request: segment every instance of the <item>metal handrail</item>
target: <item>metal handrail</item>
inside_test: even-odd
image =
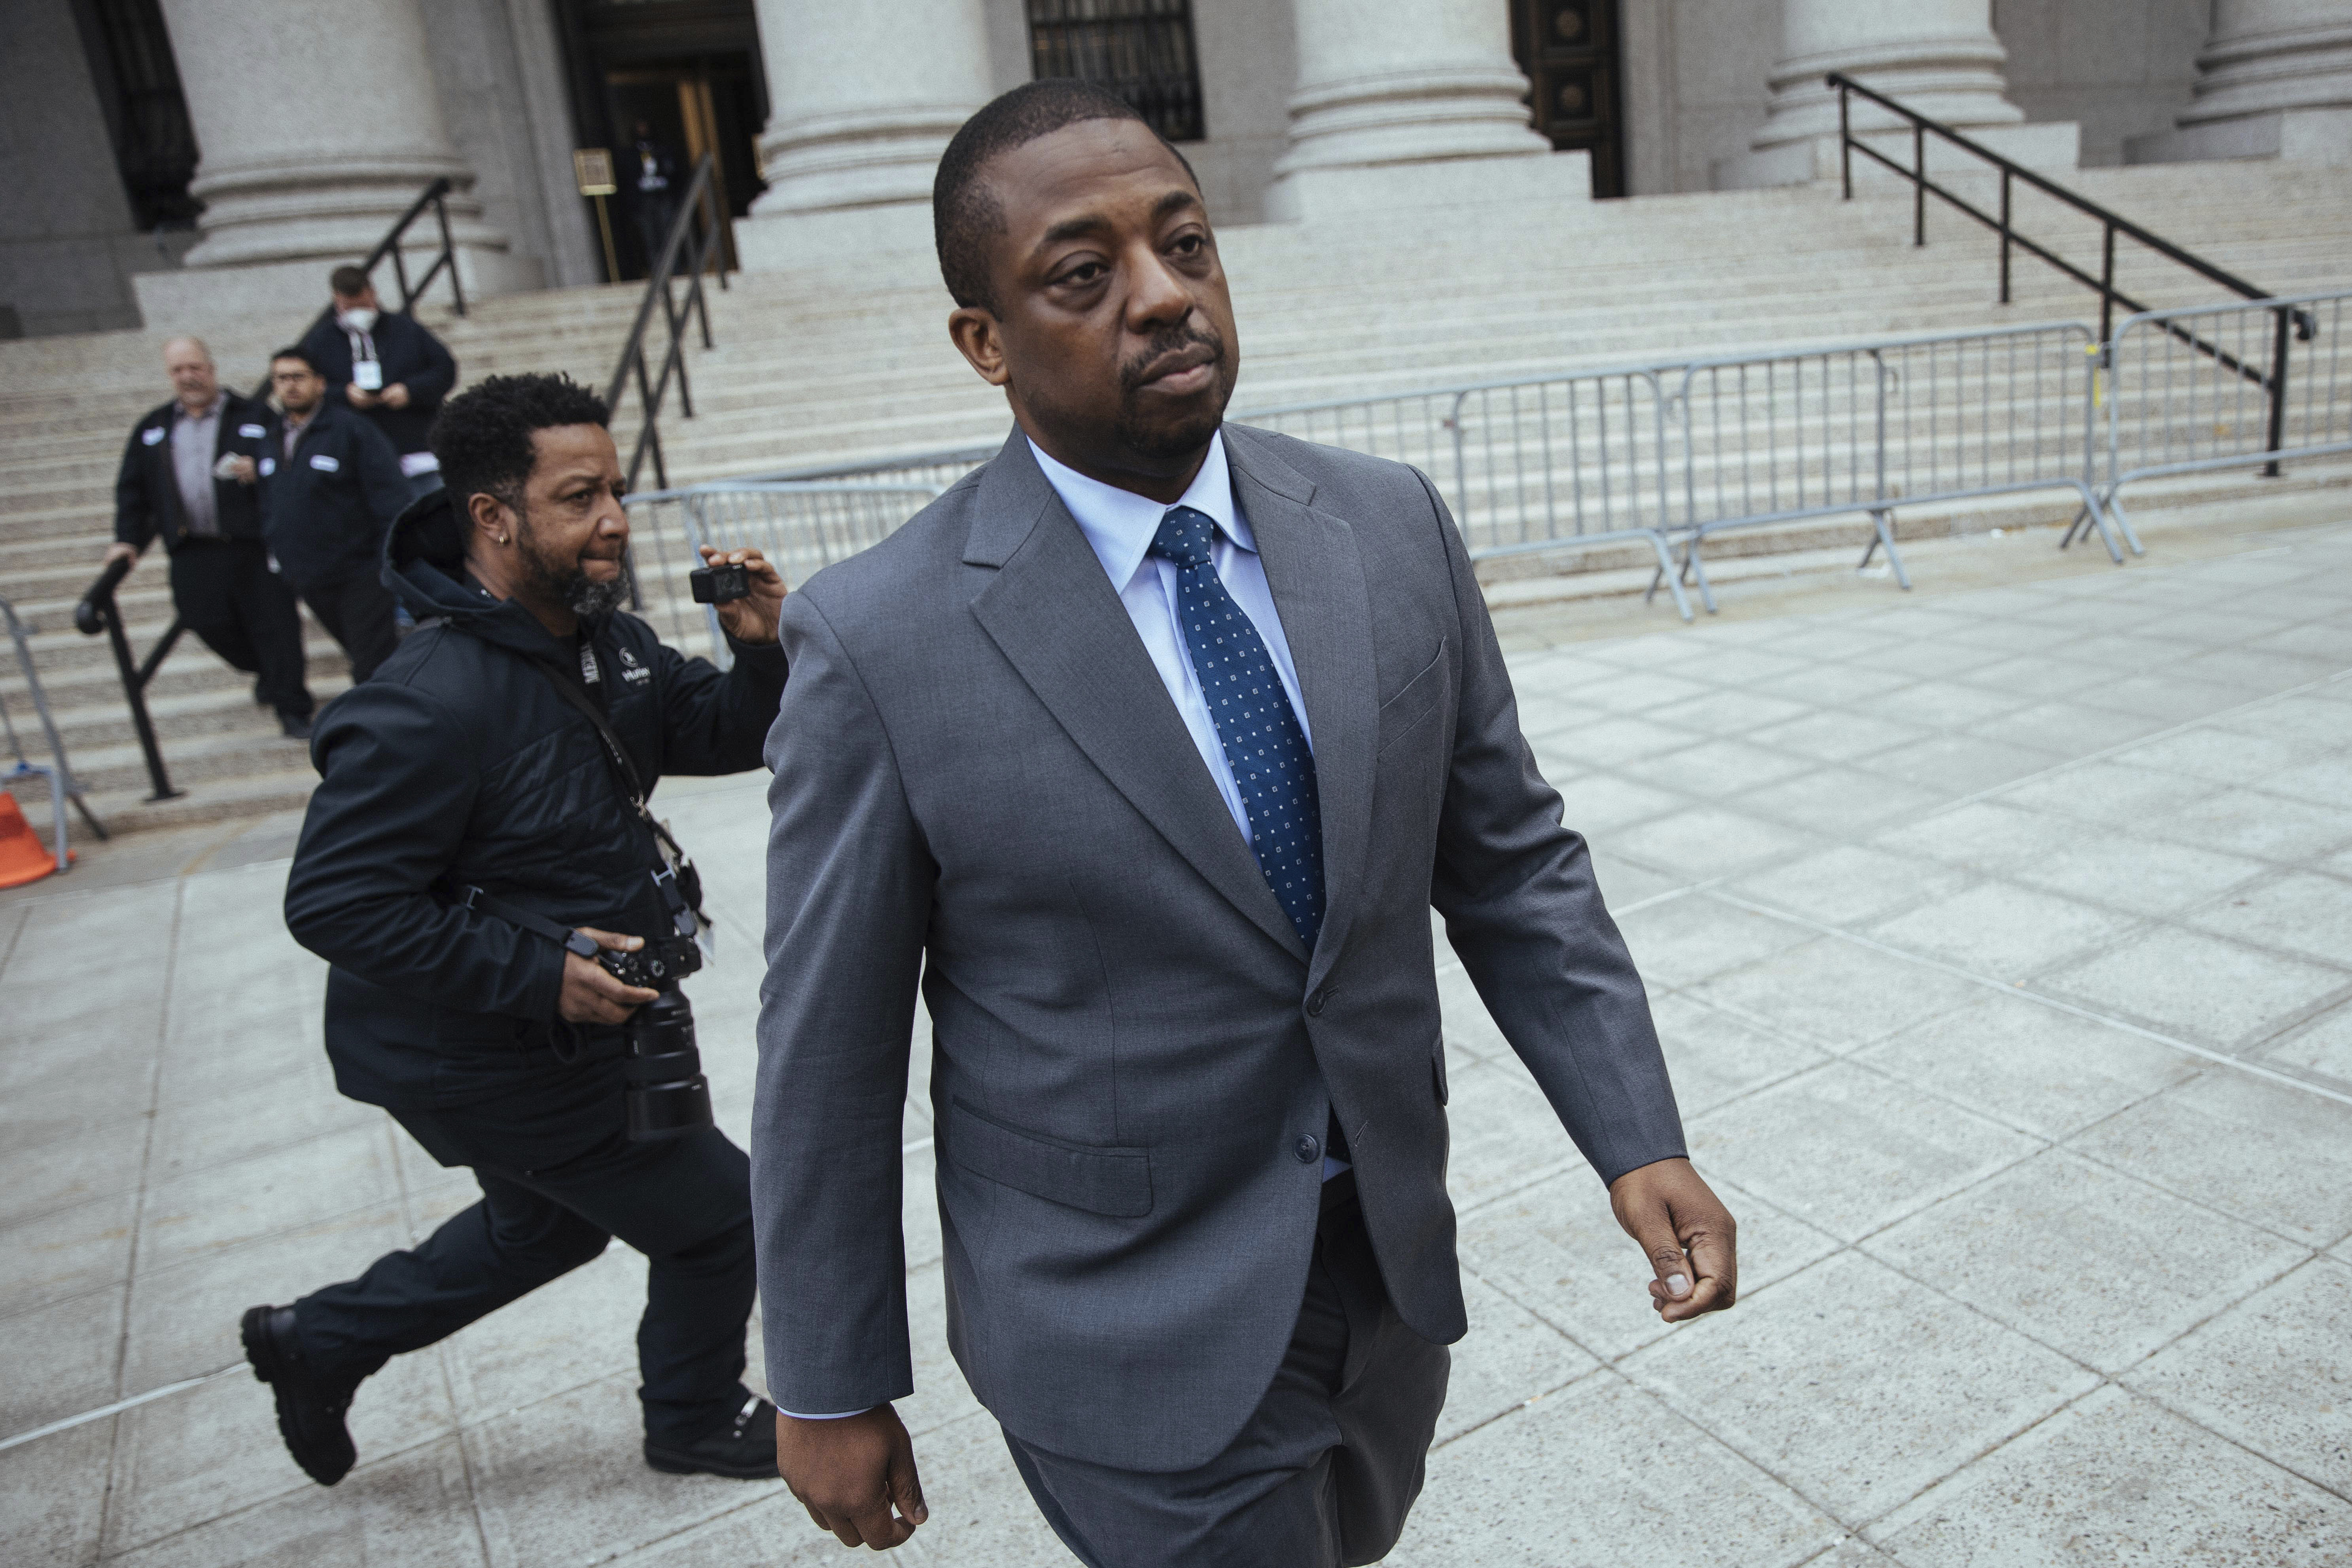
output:
[[[53,826],[52,853],[58,874],[67,871],[71,864],[65,806],[68,799],[100,840],[110,837],[108,828],[90,808],[78,780],[74,777],[63,742],[51,713],[35,666],[26,632],[12,603],[0,596],[0,610],[50,752],[51,762],[46,766],[29,762],[4,701],[0,700],[0,722],[16,760],[14,768],[0,778],[6,781],[46,776],[51,796]]]
[[[134,659],[115,596],[117,587],[135,563],[135,556],[110,561],[74,608],[75,626],[86,637],[103,633],[108,637],[153,789],[147,800],[152,803],[178,797],[185,792],[173,788],[144,699],[144,690],[186,627],[178,614],[143,661]]]
[[[1826,75],[1825,85],[1838,91],[1842,199],[1853,199],[1853,152],[1857,151],[1911,183],[1913,193],[1913,246],[1926,244],[1926,199],[1929,193],[2000,236],[2000,304],[2011,303],[2011,247],[2021,248],[2102,297],[2097,342],[2104,346],[2114,342],[2116,306],[2140,316],[2156,310],[2116,287],[2116,240],[2120,235],[2249,300],[2276,299],[2276,292],[2241,278],[2078,194],[1837,70]],[[2019,180],[2102,225],[2102,264],[2097,277],[2017,232],[2011,220],[2013,183]],[[2270,402],[2272,451],[2280,447],[2284,415],[2289,335],[2308,342],[2316,324],[2306,311],[2280,308],[2269,367],[2266,371],[2174,324],[2166,324],[2171,335],[2263,390]],[[1927,176],[1925,145],[1929,132],[2000,171],[2000,214],[1988,213]],[[1913,163],[1909,169],[1858,137],[1851,127],[1850,99],[1856,94],[1909,122]],[[2274,462],[2264,468],[2265,476],[2276,477],[2279,469]]]
[[[702,345],[708,351],[713,344],[702,280],[718,250],[721,221],[717,209],[714,160],[707,153],[698,163],[676,218],[656,257],[631,331],[605,387],[605,401],[616,417],[633,382],[638,395],[640,419],[636,439],[625,468],[625,485],[633,491],[646,458],[652,458],[656,489],[669,488],[657,426],[674,377],[677,385],[681,417],[694,417],[682,341],[690,317],[698,322]],[[645,344],[656,304],[660,305],[667,341],[658,377],[650,374]],[[671,287],[681,272],[690,279],[682,304]],[[722,290],[728,286],[723,258],[715,268]]]
[[[448,272],[456,313],[462,318],[467,314],[445,200],[455,187],[446,176],[435,179],[394,224],[360,266],[369,275],[388,256],[392,258],[402,298],[400,310],[407,313],[445,269]],[[406,230],[429,206],[435,211],[440,236],[440,249],[431,267],[413,287],[408,280],[404,258],[399,247]]]

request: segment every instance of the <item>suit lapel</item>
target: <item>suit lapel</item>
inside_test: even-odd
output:
[[[997,569],[971,603],[981,626],[1080,750],[1174,849],[1252,921],[1303,963],[1308,956],[1271,891],[1099,562],[1017,433],[982,476],[965,560]]]
[[[1250,523],[1297,676],[1310,726],[1324,842],[1326,914],[1309,980],[1325,971],[1344,942],[1366,868],[1378,717],[1378,698],[1369,597],[1360,557],[1350,524],[1310,506],[1314,486],[1257,444],[1254,432],[1226,426],[1226,447],[1240,504]]]

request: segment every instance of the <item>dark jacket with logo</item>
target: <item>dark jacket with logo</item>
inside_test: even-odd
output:
[[[409,500],[408,487],[390,442],[362,416],[325,399],[299,432],[291,456],[285,456],[282,435],[261,462],[266,541],[284,576],[299,590],[319,587],[380,572],[387,531]]]
[[[180,405],[172,400],[147,413],[133,428],[125,449],[116,483],[116,538],[142,551],[160,535],[168,551],[177,552],[189,536],[173,464],[171,434]],[[213,462],[224,456],[239,455],[259,461],[272,451],[279,432],[276,415],[268,405],[225,389]],[[259,484],[215,479],[215,509],[223,538],[256,542],[264,535]]]
[[[580,646],[555,638],[520,604],[494,599],[465,578],[457,552],[460,532],[446,492],[434,492],[404,511],[391,534],[387,581],[420,625],[371,679],[331,702],[318,719],[311,756],[320,774],[288,879],[284,912],[294,938],[329,962],[324,1039],[343,1094],[394,1107],[447,1107],[501,1097],[530,1117],[569,1103],[620,1114],[616,1061],[562,1066],[549,1048],[565,956],[552,941],[452,903],[454,890],[470,885],[560,924],[654,936],[671,929],[650,873],[660,864],[652,831],[626,803],[595,728],[550,681],[581,679]],[[601,675],[592,687],[649,790],[663,773],[722,774],[757,766],[785,683],[785,661],[776,646],[738,647],[730,673],[667,647],[642,619],[619,613],[582,625]]]
[[[328,395],[336,405],[368,420],[388,438],[398,454],[411,454],[428,450],[427,434],[436,413],[457,382],[458,365],[448,349],[428,330],[405,312],[383,310],[369,333],[383,370],[383,385],[403,384],[408,389],[409,404],[399,410],[380,405],[367,410],[351,410],[346,390],[352,378],[353,346],[331,309],[310,329],[300,344],[328,385]]]

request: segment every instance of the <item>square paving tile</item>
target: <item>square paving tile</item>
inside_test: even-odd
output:
[[[2131,917],[2003,882],[1987,880],[1943,899],[1923,904],[1866,929],[1878,941],[1997,979],[2015,980],[2041,971],[2082,950],[2112,940],[2138,923]]]
[[[123,1282],[128,1278],[138,1198],[136,1192],[117,1194],[47,1214],[0,1230],[0,1256],[8,1258],[9,1271],[0,1278],[0,1317]]]
[[[1558,786],[1564,800],[1563,820],[1570,828],[1614,847],[1629,826],[1691,808],[1693,803],[1685,796],[1635,781],[1604,773],[1591,773]]]
[[[1815,765],[1814,760],[1735,739],[1705,741],[1696,745],[1645,758],[1632,759],[1614,764],[1619,773],[1699,798],[1711,799],[1745,795],[1792,775],[1806,773]]]
[[[1809,704],[1865,706],[1871,699],[1911,683],[1913,678],[1905,673],[1874,668],[1864,662],[1806,664],[1756,682],[1752,689],[1761,693]],[[1865,638],[1876,647],[1887,646],[1884,639]]]
[[[2195,1076],[2200,1060],[2132,1033],[2013,995],[1988,992],[1983,999],[1920,1024],[1855,1055],[1856,1062],[1887,1072],[2037,1137],[2061,1139],[2153,1093]]]
[[[237,1244],[392,1200],[399,1194],[386,1125],[378,1118],[293,1145],[192,1174],[152,1193],[141,1227],[141,1267],[161,1267],[218,1252]]]
[[[1972,874],[1930,860],[1899,855],[1862,845],[1844,845],[1751,876],[1731,885],[1731,891],[1832,925],[1850,925],[1915,902],[1942,897],[1965,886]]]
[[[1720,736],[1738,735],[1801,717],[1812,710],[1806,704],[1747,689],[1718,692],[1659,708],[1651,715],[1661,722],[1705,735]]]
[[[1968,732],[1986,739],[2073,757],[2115,746],[2166,727],[2163,721],[2119,710],[2100,709],[2071,701],[2047,701],[1997,716],[1969,727]]]
[[[1869,768],[1920,786],[1968,792],[1993,789],[2044,771],[2066,760],[2058,753],[1962,733],[1939,735],[1874,755],[1868,760]]]
[[[2352,884],[2326,876],[2292,870],[2257,884],[2240,888],[2187,916],[2188,922],[2207,931],[2249,943],[2302,953],[2352,969]]]
[[[1726,875],[1770,858],[1799,852],[1820,843],[1814,837],[1758,817],[1714,806],[1699,806],[1654,818],[1609,837],[1609,847],[1662,868],[1687,873],[1696,879]]]
[[[1526,1078],[1482,1062],[1450,1077],[1447,1115],[1453,1141],[1447,1163],[1447,1189],[1456,1205],[1466,1209],[1542,1175],[1582,1161],[1549,1104]]]
[[[1710,979],[1694,989],[1696,998],[1840,1053],[1850,1050],[1979,996],[1981,986],[1837,937],[1822,937]]]
[[[2187,723],[2217,716],[2243,703],[2249,694],[2239,687],[2179,679],[2170,669],[2159,674],[2128,672],[2139,667],[2128,650],[2119,657],[2127,662],[2114,664],[2103,651],[2097,657],[2118,672],[2111,679],[2092,681],[2080,688],[2084,700],[2147,715],[2172,723]],[[2085,645],[2086,651],[2100,647],[2095,640]]]
[[[1744,809],[1832,837],[1855,837],[1888,821],[1918,816],[1947,804],[1952,797],[1948,793],[1906,783],[1859,767],[1826,766],[1739,795],[1738,804]]]
[[[2023,809],[1996,799],[1973,802],[1877,833],[1871,842],[1899,854],[1924,855],[1943,862],[1998,872],[2026,861],[2045,859],[2065,852],[2092,836],[2084,824],[2060,816]]]
[[[1602,1365],[1596,1358],[1484,1281],[1472,1275],[1463,1280],[1470,1332],[1454,1346],[1445,1402],[1435,1440],[1440,1446],[1527,1402],[1556,1392]]]
[[[2044,1565],[2138,1563],[2261,1568],[2294,1562],[2317,1564],[2352,1557],[2352,1506],[2122,1390],[2106,1387],[2018,1441],[1985,1458],[1871,1532],[1903,1563],[1925,1568],[2041,1568]]]
[[[2273,1233],[2238,1223],[2064,1151],[2052,1150],[1873,1237],[1864,1250],[2045,1344],[2111,1375],[2140,1361],[2205,1319],[2262,1287],[2308,1256],[2305,1248]]]
[[[1809,1224],[1848,1241],[1864,1237],[2030,1155],[2043,1145],[2039,1141],[1865,1068],[1841,1061],[1793,1077],[1685,1123],[1691,1156],[1700,1171],[1716,1171]]]
[[[1542,753],[1580,769],[1608,768],[1631,760],[1682,749],[1707,738],[1704,734],[1658,722],[1648,717],[1615,715],[1555,731],[1542,737]]]
[[[2175,1193],[2318,1248],[2335,1246],[2352,1235],[2352,1107],[2225,1068],[2215,1068],[2068,1139],[2068,1146]]]
[[[110,1286],[0,1319],[0,1329],[13,1346],[37,1347],[38,1354],[11,1354],[9,1378],[0,1384],[0,1436],[11,1435],[83,1413],[123,1396],[120,1368],[125,1306],[123,1288]]]
[[[2096,1384],[2095,1374],[1861,1255],[1846,1252],[1742,1300],[1728,1313],[1699,1321],[1705,1331],[1674,1336],[1625,1360],[1626,1373],[1737,1450],[1853,1525],[1892,1510]]]
[[[2114,1016],[2127,1017],[2197,1042],[2231,1049],[2261,1040],[2352,983],[2341,971],[2190,931],[2158,926],[2126,938],[2113,949],[2046,973],[2038,987]]]
[[[1653,1310],[1646,1288],[1654,1275],[1640,1247],[1625,1234],[1610,1210],[1606,1190],[1589,1171],[1576,1169],[1520,1190],[1463,1220],[1458,1238],[1463,1265],[1521,1306],[1605,1360],[1657,1340],[1692,1331],[1693,1325],[1665,1325]],[[1697,1167],[1737,1220],[1741,1300],[1776,1279],[1783,1279],[1838,1248],[1836,1240],[1738,1188],[1703,1163]]]
[[[2110,758],[2087,762],[2000,792],[1999,798],[2006,804],[2051,812],[2134,831],[2147,818],[2215,797],[2224,787],[2198,775],[2158,771]]]
[[[1859,709],[1824,709],[1750,731],[1748,738],[1756,742],[1827,761],[1852,761],[1921,739],[1934,732],[1927,727],[1896,721],[1869,711],[1865,703]]]
[[[2332,748],[2284,733],[2250,735],[2223,728],[2200,726],[2149,741],[2119,754],[2116,760],[2142,768],[2190,774],[2220,784],[2252,784],[2270,775],[2315,759]]]
[[[1622,1379],[1603,1374],[1486,1426],[1432,1455],[1426,1487],[1395,1552],[1384,1560],[1395,1568],[1453,1568],[1473,1560],[1484,1568],[1582,1568],[1660,1562],[1725,1568],[1793,1568],[1840,1538],[1838,1525],[1769,1475]],[[1528,1507],[1530,1498],[1556,1494],[1568,1477],[1574,1500],[1557,1511]]]
[[[371,1568],[462,1568],[485,1562],[481,1534],[468,1492],[468,1471],[457,1438],[450,1438],[354,1469],[331,1491],[309,1483],[260,1505],[209,1520],[110,1561],[144,1568],[304,1568],[329,1563],[365,1563]]]
[[[1829,1058],[1818,1048],[1776,1036],[1680,994],[1655,1003],[1654,1016],[1681,1113],[1686,1120],[1761,1086],[1820,1064]]]
[[[2352,1087],[2352,1005],[2339,1005],[2310,1024],[2264,1049],[2263,1060],[2329,1075]]]
[[[2018,880],[2096,904],[2144,915],[2168,915],[2265,871],[2264,861],[2143,838],[2122,830],[2088,835],[2077,846],[2050,858],[2022,861],[2008,872]]]
[[[0,1453],[0,1559],[13,1564],[86,1564],[98,1561],[106,1495],[103,1479],[113,1439],[113,1423],[102,1420]]]
[[[2288,862],[2310,859],[2352,841],[2352,812],[2297,801],[2249,789],[2232,789],[2147,821],[2144,830],[2154,836],[2218,850]]]
[[[151,1125],[144,1117],[101,1122],[94,1126],[71,1126],[60,1136],[37,1142],[10,1140],[0,1151],[0,1226],[11,1226],[95,1199],[136,1193]]]
[[[1663,901],[1622,917],[1618,923],[1644,980],[1656,990],[1683,986],[1810,939],[1813,933],[1802,927],[1728,905],[1699,892]]]
[[[637,1366],[636,1331],[647,1300],[645,1258],[625,1245],[615,1241],[602,1257],[485,1317],[443,1342],[449,1384],[459,1419],[468,1423],[488,1419],[609,1376],[631,1372]]]
[[[2235,1304],[2127,1374],[2128,1386],[2339,1494],[2352,1493],[2352,1266],[2324,1257],[2314,1260]]]
[[[1958,731],[2015,710],[2023,704],[2022,695],[2000,692],[1955,680],[1927,680],[1874,698],[1866,706],[1875,715],[1937,731]]]

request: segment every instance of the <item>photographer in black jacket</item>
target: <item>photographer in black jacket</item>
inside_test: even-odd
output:
[[[384,543],[390,526],[411,499],[391,444],[361,416],[335,405],[309,354],[299,347],[281,350],[270,361],[271,385],[281,407],[280,433],[259,464],[265,514],[264,536],[280,574],[348,655],[354,684],[367,679],[397,646],[394,598],[381,580]]]
[[[623,1023],[657,993],[625,984],[577,950],[627,952],[675,930],[655,821],[632,802],[663,774],[743,772],[757,764],[786,679],[775,633],[784,584],[755,551],[705,556],[746,564],[751,593],[718,607],[736,658],[729,674],[662,645],[646,623],[618,611],[628,525],[604,403],[566,378],[491,377],[448,404],[433,437],[449,486],[404,512],[388,544],[398,593],[421,624],[371,680],[337,700],[321,718],[312,752],[320,774],[287,882],[286,920],[297,941],[329,960],[325,1041],[342,1093],[386,1108],[437,1162],[473,1167],[484,1195],[414,1249],[383,1256],[361,1277],[245,1316],[242,1338],[257,1376],[274,1385],[281,1434],[307,1473],[331,1486],[355,1459],[343,1418],[354,1388],[392,1355],[427,1345],[598,1255],[616,1234],[650,1259],[649,1299],[638,1336],[646,1461],[658,1469],[773,1478],[774,1411],[740,1383],[754,1284],[746,1155],[713,1127],[656,1142],[631,1142],[625,1109]]]

